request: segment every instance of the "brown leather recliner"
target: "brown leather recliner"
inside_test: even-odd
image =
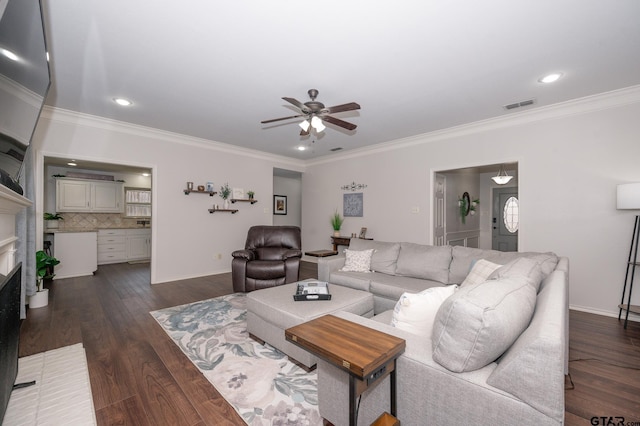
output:
[[[244,250],[237,250],[232,253],[232,279],[234,292],[248,292],[298,281],[300,259],[302,255],[301,246],[301,232],[298,226],[254,226],[249,229]]]

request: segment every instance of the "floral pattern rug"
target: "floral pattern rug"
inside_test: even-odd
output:
[[[288,360],[287,355],[268,345],[261,345],[249,337],[246,328],[246,297],[242,292],[221,297],[155,311],[150,313],[192,362],[234,408],[249,426],[322,425],[322,419],[318,413],[317,398],[317,375],[315,371],[309,373]]]

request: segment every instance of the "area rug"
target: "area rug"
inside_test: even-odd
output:
[[[83,344],[76,344],[20,358],[18,362],[18,372],[16,383],[35,381],[35,385],[13,390],[9,402],[3,425],[22,426],[51,425],[96,425],[96,421],[86,356]]]
[[[305,425],[322,425],[322,419],[318,413],[317,398],[317,373],[307,372],[290,361],[285,354],[268,345],[262,345],[250,338],[246,329],[246,296],[240,293],[230,295],[151,312],[153,317],[193,363],[240,415],[247,424],[252,426]]]

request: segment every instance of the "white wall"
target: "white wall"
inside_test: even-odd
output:
[[[187,137],[63,111],[46,110],[40,120],[34,139],[36,151],[38,192],[36,199],[36,215],[41,216],[44,210],[43,187],[43,157],[48,156],[146,167],[152,169],[153,226],[152,231],[152,260],[151,281],[155,283],[208,275],[230,271],[232,251],[243,248],[248,228],[253,225],[270,225],[272,221],[271,204],[274,166],[301,172],[300,165],[287,159],[247,150],[234,150],[226,145]],[[238,203],[233,205],[239,213],[208,213],[214,203],[223,204],[220,197],[201,194],[184,195],[186,181],[201,182],[213,181],[217,187],[224,182],[229,182],[230,186],[255,189],[258,204]],[[223,256],[219,261],[215,257],[219,252]],[[41,237],[42,229],[38,229],[37,235]]]
[[[345,233],[355,232],[361,226],[369,226],[369,235],[377,240],[432,243],[432,201],[433,172],[494,163],[518,162],[521,210],[520,251],[551,251],[570,258],[571,272],[570,304],[576,308],[616,315],[622,291],[625,267],[633,224],[634,212],[615,210],[616,184],[640,181],[640,142],[640,87],[577,101],[554,107],[510,115],[506,118],[416,137],[360,153],[348,153],[308,164],[303,183],[303,245],[305,250],[326,247],[330,228],[327,220],[336,207],[341,208],[341,185],[353,181],[366,183],[364,217],[345,222]],[[640,304],[640,290],[635,295],[631,303]],[[414,206],[419,206],[419,214],[411,213]]]

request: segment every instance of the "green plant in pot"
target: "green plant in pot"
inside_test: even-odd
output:
[[[64,219],[60,214],[56,213],[51,213],[45,212],[43,215],[43,219],[45,220],[47,228],[52,229],[58,228],[59,226],[59,221]]]
[[[230,188],[228,183],[226,183],[220,187],[219,195],[224,201],[224,209],[229,209],[229,200],[228,200],[231,194],[231,188]]]
[[[247,193],[249,199],[252,200],[253,200],[255,193],[253,190],[249,190]]]
[[[36,269],[37,291],[40,292],[43,290],[43,283],[44,279],[51,279],[56,275],[52,272],[52,268],[60,263],[60,261],[41,250],[36,252]]]
[[[43,287],[44,280],[52,278],[55,275],[52,268],[56,265],[60,263],[60,261],[41,250],[36,252],[36,281],[37,289],[36,293],[28,298],[29,309],[43,307],[48,305],[48,290]]]
[[[340,216],[340,215],[337,210],[336,210],[334,214],[331,217],[331,225],[334,231],[334,236],[339,236],[341,227],[344,221],[344,218]]]

